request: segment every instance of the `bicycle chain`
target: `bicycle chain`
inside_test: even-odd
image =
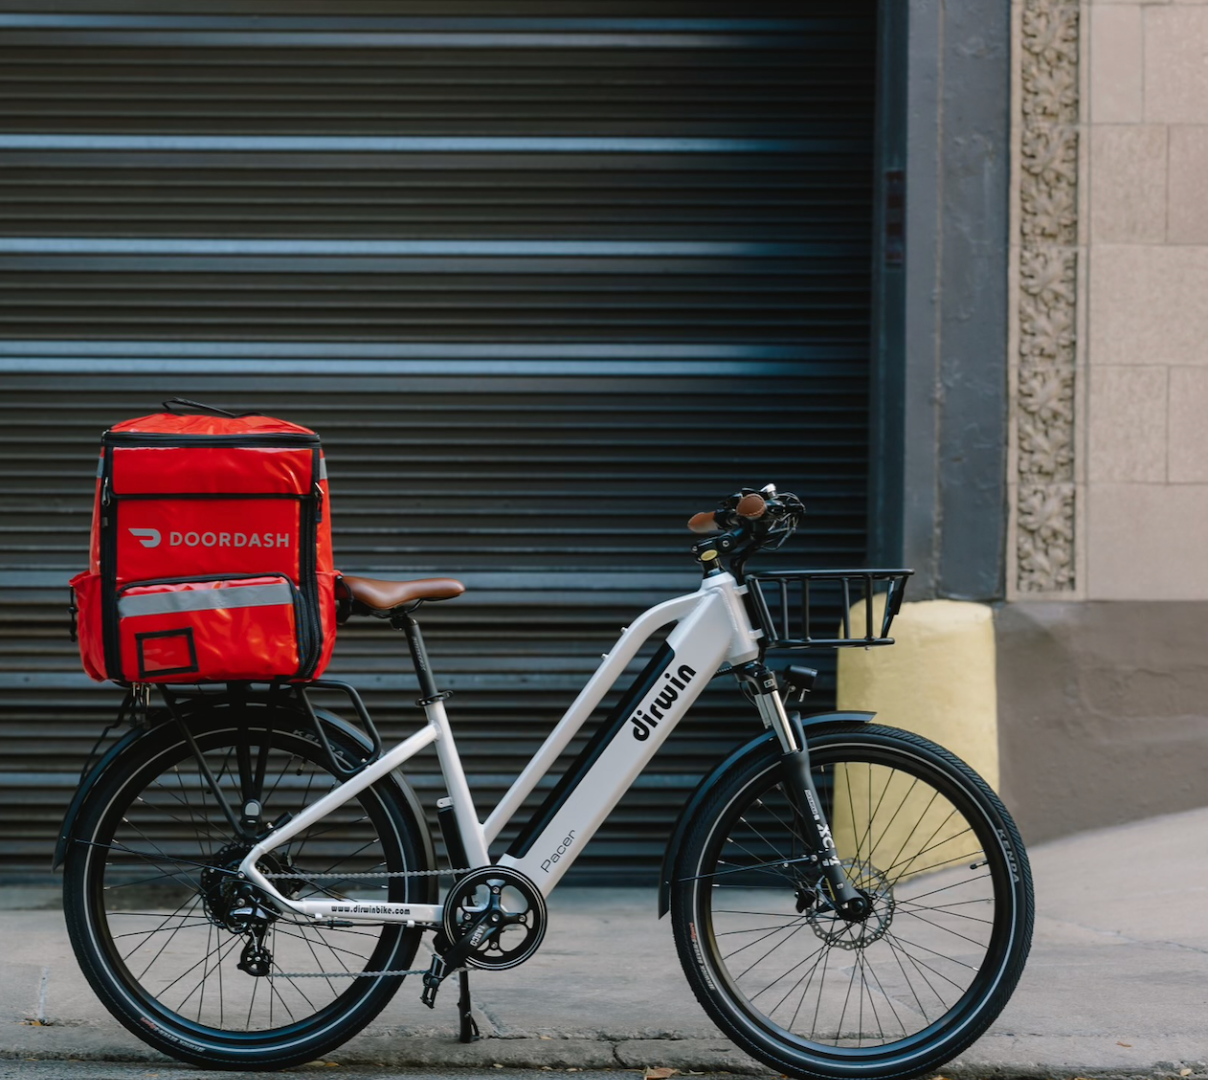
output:
[[[471,868],[452,868],[445,870],[386,872],[351,872],[346,874],[324,873],[307,874],[267,873],[263,875],[266,879],[300,879],[305,880],[328,879],[340,880],[356,878],[393,878],[419,876],[432,876],[464,874],[469,872]],[[291,979],[306,978],[374,978],[397,977],[426,974],[430,968],[372,972],[295,973],[281,972],[274,973],[275,977]],[[447,976],[467,969],[463,967],[448,971]]]
[[[340,874],[332,873],[265,873],[261,875],[267,879],[315,880],[324,879],[339,880],[369,878],[396,878],[418,876],[456,875],[469,873],[471,868],[451,868],[425,871],[379,872],[352,872]]]
[[[314,881],[320,878],[342,881],[346,878],[361,877],[438,877],[446,873],[469,873],[472,867],[466,866],[455,866],[448,870],[395,870],[378,872],[364,871],[353,873],[266,873],[265,877],[276,879],[284,878],[293,880]],[[406,975],[427,975],[430,968],[408,968],[398,971],[274,971],[273,975],[279,979],[399,979]],[[466,968],[458,968],[446,973],[453,976]]]

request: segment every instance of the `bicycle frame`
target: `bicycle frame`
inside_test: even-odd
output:
[[[626,629],[563,717],[484,823],[479,820],[442,699],[424,705],[427,724],[257,844],[242,861],[239,871],[284,909],[315,920],[439,925],[444,906],[325,898],[290,899],[282,895],[257,868],[257,861],[434,743],[470,868],[492,865],[487,849],[514,815],[655,631],[671,623],[676,624],[656,654],[497,864],[520,870],[547,896],[723,663],[738,665],[757,659],[762,631],[753,627],[742,599],[746,590],[728,572],[705,576],[698,591],[655,605]],[[759,697],[764,723],[776,729],[786,752],[799,748],[777,693]]]

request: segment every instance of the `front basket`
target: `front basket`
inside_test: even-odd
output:
[[[914,571],[902,569],[870,569],[866,570],[826,570],[754,572],[745,578],[769,649],[865,647],[894,644],[888,630],[901,607],[906,581]],[[853,628],[853,604],[863,601],[863,611]],[[877,616],[874,600],[879,594],[884,596],[884,610]],[[820,625],[833,632],[824,636],[814,636],[813,629]],[[833,636],[834,627],[840,630],[839,636]]]

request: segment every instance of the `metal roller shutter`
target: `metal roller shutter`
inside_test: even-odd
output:
[[[793,4],[658,0],[453,0],[401,3],[223,5],[125,3],[119,16],[83,3],[0,4],[0,447],[6,478],[0,501],[0,876],[45,878],[58,821],[85,756],[119,694],[88,682],[65,635],[66,577],[85,562],[93,460],[100,430],[176,394],[277,414],[318,429],[329,454],[338,565],[347,572],[462,576],[468,596],[424,611],[424,627],[482,809],[504,790],[630,617],[653,602],[696,586],[683,519],[740,485],[773,481],[804,496],[812,514],[784,563],[861,563],[866,546],[867,402],[875,3]],[[652,877],[674,814],[706,767],[758,723],[731,688],[714,687],[577,864],[584,878]],[[359,684],[386,734],[397,736],[417,719],[403,641],[375,624],[344,630],[333,671]],[[433,757],[412,772],[430,807],[439,791]]]

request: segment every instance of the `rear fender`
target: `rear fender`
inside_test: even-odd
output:
[[[768,729],[736,749],[722,761],[699,784],[681,811],[671,834],[663,861],[659,884],[658,915],[662,917],[669,911],[671,890],[675,858],[682,846],[689,826],[697,811],[728,771],[749,757],[762,753],[769,743],[776,741],[776,734]],[[802,718],[802,724],[808,736],[813,729],[836,724],[869,723],[876,714],[862,711],[845,711],[819,714]]]

